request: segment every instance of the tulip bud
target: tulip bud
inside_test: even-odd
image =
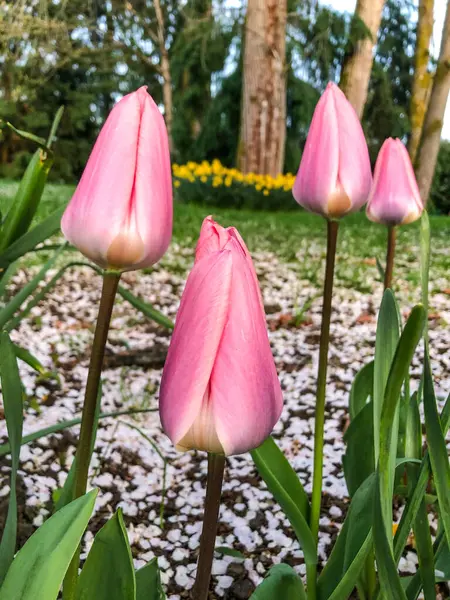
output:
[[[358,210],[366,203],[372,180],[369,154],[363,131],[357,115],[341,90],[334,83],[329,83],[316,107],[310,127],[297,176],[293,188],[293,194],[296,201],[306,209],[332,219],[338,218]]]
[[[160,414],[164,430],[180,450],[197,449],[226,455],[243,453],[260,445],[271,432],[282,411],[282,395],[267,334],[265,318],[257,277],[248,250],[235,228],[224,229],[208,217],[203,224],[197,248],[195,265],[187,280],[162,376],[160,395]]]
[[[122,98],[110,113],[97,139],[78,186],[62,218],[61,228],[66,238],[86,256],[102,267],[123,271],[151,266],[163,256],[170,242],[172,230],[172,193],[171,172],[168,139],[163,117],[144,86],[137,91]]]
[[[408,152],[402,142],[398,139],[389,138],[383,143],[376,162],[373,185],[370,193],[366,211],[368,218],[372,221],[391,226],[410,223],[418,219],[421,215],[424,208]]]

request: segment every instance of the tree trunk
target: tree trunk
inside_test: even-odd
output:
[[[430,41],[433,29],[433,16],[434,0],[419,0],[419,17],[417,29],[417,36],[415,56],[415,67],[410,110],[411,132],[408,144],[408,150],[413,163],[415,161],[420,141],[423,124],[427,108],[432,80],[431,75],[428,69],[430,53],[429,50]]]
[[[238,163],[241,171],[268,174],[274,176],[283,171],[286,130],[286,70],[285,66],[286,52],[285,36],[286,32],[287,0],[248,0],[245,28],[243,73],[243,88],[242,93],[240,135],[238,154]]]
[[[172,83],[169,56],[166,46],[164,20],[163,13],[161,7],[160,0],[154,0],[154,5],[157,23],[157,36],[159,45],[160,57],[160,68],[163,79],[163,96],[165,123],[167,128],[170,151],[172,155],[173,149],[172,127],[173,119],[173,110]]]
[[[373,50],[377,40],[377,36],[381,21],[384,0],[358,0],[352,22],[351,36],[354,38],[349,41],[352,45],[351,51],[345,59],[342,71],[340,86],[361,119],[363,112],[366,101],[373,60]]]
[[[426,203],[429,196],[438,154],[446,104],[450,89],[450,0],[448,0],[442,36],[440,52],[427,112],[424,123],[420,147],[417,157],[416,166],[416,175],[422,199]]]

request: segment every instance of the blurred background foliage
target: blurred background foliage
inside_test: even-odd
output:
[[[227,168],[237,165],[243,74],[243,39],[245,3],[222,0],[159,0],[90,0],[2,0],[0,4],[0,118],[37,135],[44,136],[58,107],[66,106],[55,147],[55,163],[50,176],[53,181],[74,183],[79,177],[100,127],[117,98],[145,84],[157,103],[164,104],[158,17],[154,6],[160,5],[163,20],[165,48],[170,65],[173,112],[172,118],[173,160],[179,164],[218,160]],[[357,33],[351,26],[353,15],[336,11],[313,1],[289,0],[286,26],[287,128],[284,172],[296,172],[316,101],[329,80],[339,82],[343,61]],[[410,128],[410,100],[413,74],[417,16],[417,6],[410,0],[386,0],[363,119],[372,161],[386,137],[399,137],[407,143]],[[21,176],[34,150],[33,145],[4,128],[0,134],[0,175],[9,179]],[[434,206],[447,214],[450,210],[449,143],[443,142],[431,195]]]

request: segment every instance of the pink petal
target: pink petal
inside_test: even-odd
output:
[[[230,238],[229,234],[227,230],[214,221],[212,217],[209,216],[204,219],[201,229],[199,239],[196,246],[195,259],[196,261],[213,252],[224,249]]]
[[[359,210],[366,202],[369,195],[372,182],[372,177],[369,153],[363,130],[356,112],[346,98],[344,93],[335,85],[333,91],[337,117],[337,125],[339,132],[339,181],[351,202],[351,206],[348,212]]]
[[[293,194],[296,201],[306,209],[327,216],[327,200],[334,191],[338,180],[339,156],[339,145],[337,115],[333,93],[333,87],[329,85],[317,104],[313,117],[298,172],[293,189]]]
[[[172,192],[172,180],[169,147],[167,132],[164,120],[158,108],[145,89],[141,88],[138,92],[142,103],[142,112],[137,151],[135,180],[131,202],[131,218],[135,219],[136,227],[144,243],[145,253],[140,264],[134,268],[156,263],[166,251],[170,243],[172,232],[172,215],[173,211]]]
[[[264,314],[261,308],[259,293],[254,275],[250,268],[246,258],[234,241],[232,275],[230,297],[230,310],[217,354],[210,382],[210,394],[217,434],[226,454],[243,453],[260,445],[272,430],[282,412],[282,395],[267,334]]]
[[[111,112],[97,139],[76,191],[63,216],[61,225],[64,236],[90,258],[101,265],[106,266],[106,253],[112,241],[120,231],[127,214],[134,179],[136,160],[136,151],[139,133],[141,109],[138,97],[134,93],[126,96],[118,102]]]
[[[406,149],[400,140],[395,140],[390,138],[384,142],[378,156],[375,168],[374,180],[367,207],[367,215],[371,220],[388,225],[397,225],[413,221],[420,217],[423,210],[423,206],[408,154]]]
[[[230,251],[212,253],[196,263],[187,280],[162,376],[160,394],[160,414],[164,430],[174,443],[178,444],[189,430],[202,408],[202,403],[206,393],[218,348],[228,314],[231,282],[232,260]]]

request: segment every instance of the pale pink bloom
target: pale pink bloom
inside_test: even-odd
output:
[[[282,408],[282,395],[269,343],[264,312],[257,277],[248,251],[236,228],[225,229],[208,217],[203,224],[196,252],[196,260],[185,287],[162,377],[160,395],[160,415],[165,432],[180,450],[195,449],[228,455],[242,453],[257,447],[267,438],[279,418]]]
[[[369,194],[372,180],[369,154],[363,131],[357,115],[341,90],[334,83],[329,83],[316,107],[310,127],[297,176],[293,188],[293,194],[296,201],[307,210],[320,214],[328,218],[337,218],[360,209],[365,203]]]
[[[150,266],[157,262],[167,250],[172,235],[172,184],[168,137],[163,117],[144,86],[140,89],[122,98],[111,111],[97,139],[78,186],[62,218],[61,228],[66,238],[89,258],[102,267],[126,271]]]
[[[420,217],[424,208],[408,152],[402,142],[398,139],[389,138],[383,144],[377,158],[374,175],[374,179],[366,210],[367,215],[370,220],[390,226],[411,223]]]

